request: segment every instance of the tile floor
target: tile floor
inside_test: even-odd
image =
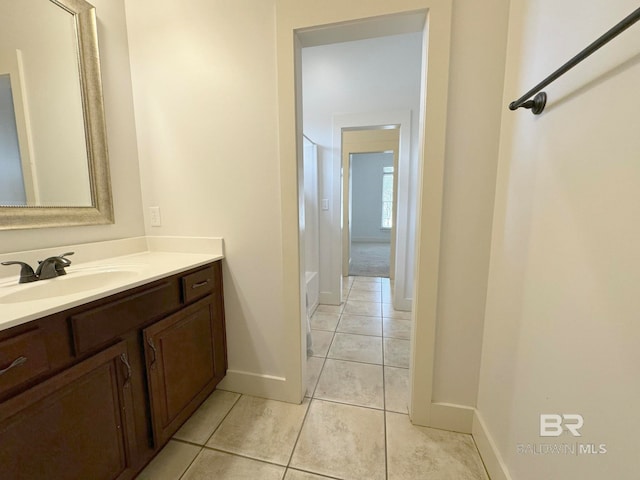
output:
[[[345,303],[340,306],[319,306],[312,319],[313,356],[308,359],[307,397],[300,406],[219,390],[215,391],[141,474],[138,480],[191,480],[204,479],[227,480],[316,480],[329,479],[354,480],[484,480],[488,478],[471,436],[411,425],[407,414],[410,314],[394,310],[390,304],[391,290],[389,278],[349,277],[344,288]]]

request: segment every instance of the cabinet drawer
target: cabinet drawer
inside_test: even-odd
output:
[[[41,332],[37,329],[35,329],[4,340],[0,341],[0,393],[29,380],[49,370],[49,365],[45,343]]]
[[[202,297],[212,292],[216,286],[216,282],[219,281],[216,274],[216,271],[212,265],[204,269],[185,276],[182,279],[183,303],[189,303],[194,300]]]
[[[71,316],[74,345],[76,354],[81,354],[89,351],[105,343],[154,319],[158,318],[179,307],[179,294],[177,284],[173,282],[165,282],[151,286],[146,289],[87,311]]]

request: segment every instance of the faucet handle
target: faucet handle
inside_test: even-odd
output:
[[[19,283],[27,283],[32,282],[38,280],[38,278],[35,274],[31,266],[25,262],[17,261],[6,261],[1,264],[6,266],[11,265],[21,265],[21,269]]]
[[[55,267],[58,274],[59,275],[65,275],[66,273],[65,269],[64,268],[69,266],[72,262],[67,258],[65,258],[72,255],[76,252],[68,252],[62,254],[57,257],[60,261],[55,262]]]
[[[64,267],[67,266],[67,262],[71,263],[67,259],[63,259],[57,256],[52,256],[54,257],[49,257],[44,260],[39,261],[39,265],[34,275],[40,280],[50,279],[61,275],[65,275]]]

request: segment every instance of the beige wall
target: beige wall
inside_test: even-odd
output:
[[[539,118],[526,111],[510,112],[504,107],[637,7],[636,1],[525,0],[512,3],[498,175],[478,410],[513,480],[537,480],[542,478],[596,480],[637,478],[640,467],[637,444],[640,421],[636,408],[640,401],[639,297],[638,293],[640,264],[640,184],[638,94],[640,28],[636,25],[545,90],[550,97],[545,111]],[[579,439],[566,432],[558,438],[539,437],[539,415],[547,413],[576,413],[585,418]],[[606,445],[605,455],[547,455],[517,454],[517,444],[576,443]]]
[[[490,246],[499,134],[501,113],[509,0],[494,0],[479,2],[472,0],[456,0],[453,5],[451,61],[443,208],[443,217],[434,384],[434,401],[472,406],[476,404]]]
[[[277,136],[277,104],[274,3],[260,0],[221,1],[195,0],[179,4],[168,0],[137,0],[126,3],[145,214],[150,206],[160,206],[163,225],[158,228],[147,227],[147,233],[163,235],[222,236],[225,241],[225,301],[230,378],[248,378],[257,385],[263,378],[282,384],[288,367],[282,353],[287,348],[283,338],[282,298],[283,294],[279,167]]]
[[[339,242],[342,218],[340,178],[340,135],[335,133],[349,117],[353,122],[356,117],[380,117],[392,124],[399,110],[404,110],[409,124],[403,127],[407,149],[400,147],[403,155],[399,170],[407,170],[396,176],[400,179],[398,210],[399,244],[403,254],[396,282],[395,299],[402,299],[402,305],[396,304],[400,308],[409,310],[413,293],[413,266],[415,262],[415,234],[416,214],[415,209],[418,172],[420,98],[423,32],[420,30],[405,34],[322,45],[302,49],[303,128],[319,145],[319,157],[321,168],[321,196],[329,201],[329,209],[320,213],[320,251],[321,261],[320,278],[321,298],[324,303],[337,303],[340,296],[340,270],[336,268],[342,262]],[[371,123],[350,124],[359,127],[375,125]]]
[[[91,0],[97,12],[107,131],[116,224],[113,225],[4,231],[0,231],[0,253],[49,247],[138,236],[144,234],[144,230],[141,207],[141,196],[131,86],[124,6],[124,0]],[[61,188],[66,188],[62,182]]]
[[[191,8],[177,8],[169,0],[126,2],[137,123],[134,127],[125,22],[122,2],[95,0],[98,16],[111,167],[117,224],[110,226],[0,232],[1,252],[134,236],[144,233],[139,188],[144,191],[144,207],[161,206],[163,227],[146,229],[147,233],[161,235],[223,235],[227,244],[226,298],[231,369],[281,381],[286,377],[290,358],[282,354],[288,347],[282,300],[286,290],[282,275],[283,256],[280,161],[278,147],[275,18],[274,4],[256,0],[245,0],[235,3],[194,1]],[[495,154],[498,108],[493,100],[501,89],[504,18],[507,6],[505,0],[494,0],[490,8],[481,8],[470,0],[454,2],[443,221],[443,242],[433,398],[437,401],[473,406],[475,402],[486,267],[488,230],[492,199],[492,171]],[[369,8],[370,15],[394,11],[387,4],[377,3]],[[135,137],[137,127],[142,182],[140,187]],[[368,10],[362,6],[345,7],[344,16]]]
[[[146,229],[148,233],[167,235],[223,235],[227,247],[226,300],[231,371],[285,379],[292,357],[287,356],[289,325],[283,316],[282,298],[292,287],[283,285],[283,250],[291,252],[282,236],[281,185],[278,133],[274,4],[266,1],[248,0],[233,3],[192,0],[189,7],[177,9],[171,1],[127,1],[127,9],[144,205],[162,207],[163,227]],[[439,299],[434,400],[475,406],[485,292],[503,69],[507,0],[492,0],[490,7],[466,0],[454,3],[448,132],[445,174],[445,193],[441,293]],[[362,11],[368,16],[394,11],[389,5],[378,2],[370,5],[344,5],[344,11],[317,17],[341,19]],[[282,3],[280,11],[292,18],[301,14]],[[304,15],[298,20],[285,21],[305,25]]]
[[[508,1],[456,0],[453,8],[440,261],[433,398],[436,402],[475,406],[478,380],[478,359],[482,356],[477,412],[501,459],[512,478],[522,480],[545,478],[631,478],[640,467],[635,444],[640,421],[633,407],[640,402],[638,310],[640,170],[636,152],[640,149],[636,94],[640,68],[637,51],[640,29],[632,29],[549,88],[550,102],[543,116],[505,110],[508,103],[637,6],[632,0],[579,2],[575,0],[518,0],[510,4],[506,79],[503,71]],[[141,187],[145,206],[160,205],[164,226],[145,230],[152,235],[222,235],[226,241],[225,296],[231,370],[282,383],[292,373],[289,330],[295,307],[282,275],[296,263],[283,254],[291,244],[290,224],[293,206],[281,207],[281,197],[295,198],[291,184],[281,189],[292,168],[280,166],[275,3],[259,0],[221,1],[191,0],[189,9],[166,0],[137,0],[126,2],[136,114],[134,127],[123,1],[92,0],[97,6],[116,223],[110,226],[0,232],[0,252],[142,235]],[[542,443],[538,430],[540,413],[578,413],[585,417],[580,443],[607,444],[607,455],[547,457],[517,454],[517,443]],[[491,216],[493,223],[483,341],[482,336]],[[370,2],[370,15],[389,13],[386,1]],[[495,206],[493,194],[498,137],[499,161]],[[354,2],[344,7],[346,15],[364,10]],[[140,188],[135,133],[137,127],[142,184]],[[342,16],[325,12],[327,20]],[[559,441],[576,442],[565,435]]]
[[[420,245],[420,258],[416,269],[421,275],[415,282],[420,285],[413,300],[414,332],[411,414],[413,420],[423,424],[428,422],[428,410],[432,396],[433,356],[433,344],[436,321],[441,208],[448,84],[451,5],[450,0],[405,0],[396,2],[372,1],[344,2],[333,0],[324,4],[325,8],[317,9],[313,1],[278,0],[277,5],[279,132],[281,167],[281,181],[283,224],[283,249],[290,254],[283,257],[283,272],[288,287],[285,293],[285,316],[292,327],[299,323],[299,313],[305,306],[296,304],[300,299],[296,286],[299,268],[297,255],[298,239],[297,213],[295,207],[297,196],[296,167],[296,130],[302,126],[302,116],[300,111],[301,99],[295,95],[294,82],[295,63],[291,40],[297,30],[393,14],[429,9],[429,25],[427,38],[430,43],[428,63],[422,82],[429,85],[429,94],[421,107],[429,113],[422,125],[420,148],[426,163],[418,181],[421,189],[427,192],[420,205],[419,221],[423,223],[417,241]]]

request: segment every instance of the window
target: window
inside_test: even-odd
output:
[[[382,186],[382,204],[381,227],[383,229],[391,229],[393,225],[393,195],[394,173],[394,167],[383,167]]]

